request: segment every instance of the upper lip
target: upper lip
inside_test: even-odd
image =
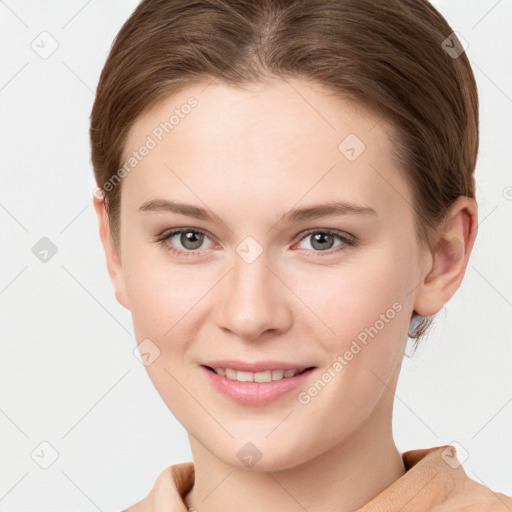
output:
[[[271,360],[267,361],[251,362],[246,362],[239,360],[217,360],[204,363],[204,365],[214,369],[217,368],[227,368],[239,371],[246,371],[255,373],[270,370],[293,370],[295,369],[301,371],[308,368],[312,368],[314,365],[305,365],[297,363],[292,363],[288,362]]]

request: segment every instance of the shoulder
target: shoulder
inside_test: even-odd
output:
[[[464,512],[501,512],[512,511],[512,497],[492,490],[488,487],[474,480],[467,475],[461,463],[458,459],[455,448],[451,444],[428,449],[412,450],[403,454],[403,460],[410,469],[425,475],[428,480],[420,494],[429,495],[432,500],[431,512],[451,511]]]
[[[442,510],[456,510],[462,512],[471,512],[475,511],[484,512],[504,512],[512,510],[512,498],[504,494],[492,490],[468,477],[464,483],[455,493],[448,496],[443,506]]]

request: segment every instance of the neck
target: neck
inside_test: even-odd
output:
[[[405,473],[402,458],[394,443],[391,430],[391,417],[389,405],[381,403],[355,432],[328,451],[302,464],[284,470],[268,472],[246,471],[226,465],[215,457],[193,437],[189,436],[194,460],[195,474],[194,486],[185,497],[186,506],[200,512],[206,509],[210,512],[246,512],[265,509],[277,509],[281,512],[295,512],[302,509],[311,512],[349,512],[362,507]]]

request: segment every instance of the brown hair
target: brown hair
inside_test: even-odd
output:
[[[474,172],[478,148],[478,100],[475,79],[468,60],[448,23],[433,6],[422,0],[143,0],[122,27],[113,44],[100,78],[92,111],[90,132],[93,166],[97,185],[103,190],[114,243],[119,250],[121,186],[105,187],[121,166],[125,142],[130,128],[139,117],[160,100],[193,84],[214,78],[229,85],[239,87],[269,78],[292,77],[319,82],[382,113],[394,126],[397,136],[394,140],[401,169],[412,189],[419,238],[425,242],[428,230],[438,225],[455,199],[462,195],[475,198]],[[414,337],[420,337],[427,328],[425,324]]]

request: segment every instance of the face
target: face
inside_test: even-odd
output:
[[[249,441],[264,455],[258,468],[283,469],[311,459],[346,440],[366,424],[389,397],[388,386],[394,388],[401,363],[418,283],[424,278],[425,262],[415,231],[412,194],[392,157],[391,128],[382,118],[342,98],[322,86],[297,80],[272,82],[241,90],[218,84],[193,86],[161,102],[133,125],[125,150],[126,161],[138,151],[137,163],[122,181],[120,266],[116,283],[117,298],[131,310],[137,342],[146,354],[148,374],[170,410],[192,436],[221,461],[232,466],[245,467],[239,455]],[[249,363],[275,361],[310,370],[299,376],[272,383],[240,383],[215,375],[203,366],[218,360]],[[165,123],[176,112],[171,130]]]

